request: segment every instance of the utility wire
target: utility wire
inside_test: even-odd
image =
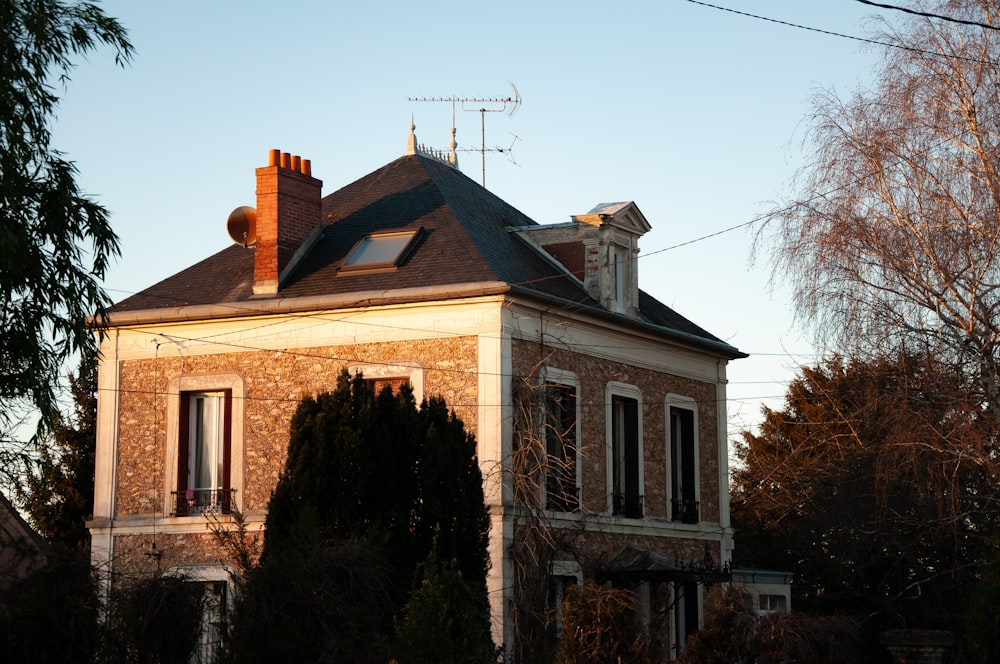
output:
[[[642,258],[679,248],[725,234],[726,233],[756,224],[762,221],[766,221],[780,212],[781,210],[776,211],[772,211],[758,215],[748,221],[705,235],[701,236],[673,245],[665,247],[661,249],[642,253],[638,258]]]
[[[1000,27],[995,26],[975,21],[956,18],[928,12],[921,11],[899,6],[874,2],[870,0],[855,0],[859,3],[876,7],[904,12],[909,14],[937,19],[991,30],[1000,31]]]
[[[749,13],[722,6],[712,4],[698,0],[685,0],[688,2],[710,8],[760,20],[777,24],[827,35],[868,43],[881,46],[891,46],[893,45],[884,43],[874,40],[812,27],[772,18]]]
[[[994,66],[1000,66],[1000,63],[962,56],[944,54],[901,44],[896,44],[812,27],[749,13],[697,0],[685,0],[690,3],[743,16],[777,24],[827,35],[856,41],[883,47],[899,49],[937,58],[959,60],[979,64]]]

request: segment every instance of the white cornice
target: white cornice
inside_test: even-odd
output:
[[[111,312],[109,327],[114,327],[246,317],[285,313],[297,313],[349,308],[381,306],[401,303],[458,299],[507,293],[511,287],[503,282],[479,282],[442,286],[407,288],[377,291],[362,291],[349,293],[291,298],[266,298],[202,305],[195,305],[116,312]]]

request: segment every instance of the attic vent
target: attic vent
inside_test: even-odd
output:
[[[343,272],[394,269],[409,255],[417,240],[423,233],[423,228],[413,230],[377,233],[367,235],[354,246],[345,259],[340,269]]]

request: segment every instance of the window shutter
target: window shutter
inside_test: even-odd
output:
[[[231,465],[232,443],[232,390],[225,390],[224,395],[223,448],[223,469],[221,483],[222,494],[220,498],[223,513],[230,513],[231,504]]]
[[[190,393],[181,393],[179,413],[180,420],[178,428],[178,458],[177,467],[178,471],[177,484],[178,497],[181,498],[188,487],[190,451]]]
[[[176,489],[174,510],[177,514],[182,515],[187,513],[186,493],[188,486],[190,451],[190,393],[182,392],[179,395],[179,416],[177,450],[177,468]]]
[[[638,403],[637,399],[625,398],[624,403],[624,489],[626,505],[626,516],[641,517],[642,513],[639,482],[639,462]]]
[[[681,436],[682,454],[682,480],[684,489],[682,498],[687,501],[694,502],[696,497],[695,469],[694,436],[693,412],[685,410],[683,418],[684,424]]]

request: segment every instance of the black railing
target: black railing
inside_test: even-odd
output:
[[[618,516],[623,516],[629,518],[643,518],[643,506],[644,496],[635,494],[629,494],[616,492],[612,494],[613,500],[613,515]]]
[[[188,490],[171,492],[173,499],[174,510],[170,516],[191,516],[209,514],[229,514],[235,497],[235,488],[228,492],[222,489],[188,489]]]
[[[673,511],[672,520],[676,521],[680,521],[687,524],[697,524],[700,520],[699,509],[700,503],[696,501],[684,499],[673,499],[672,504]]]

